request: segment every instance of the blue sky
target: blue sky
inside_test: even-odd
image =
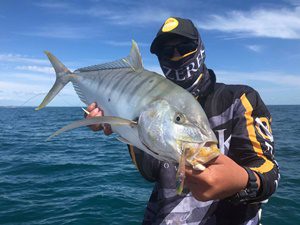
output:
[[[199,29],[206,48],[206,63],[208,67],[214,69],[217,76],[217,81],[234,84],[247,84],[258,90],[266,104],[300,104],[300,0],[268,1],[251,0],[237,1],[212,0],[208,1],[196,0],[165,1],[99,0],[75,0],[71,1],[53,0],[36,1],[32,0],[21,1],[13,0],[1,0],[0,8],[0,105],[29,106],[35,106],[39,104],[45,94],[51,87],[55,78],[54,72],[43,51],[48,50],[60,59],[69,69],[74,70],[80,67],[111,61],[128,55],[132,39],[136,40],[139,45],[143,59],[145,68],[160,72],[159,65],[155,55],[150,54],[149,48],[152,41],[163,22],[170,16],[177,16],[191,19]],[[69,84],[50,105],[65,106],[72,106],[83,105]]]

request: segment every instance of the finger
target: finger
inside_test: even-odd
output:
[[[91,118],[97,116],[104,116],[104,113],[102,109],[97,107],[98,108],[93,109],[88,115],[87,118]]]
[[[100,124],[95,124],[91,125],[88,125],[88,127],[94,131],[98,131],[103,130],[103,126]]]
[[[103,131],[105,135],[109,135],[113,133],[110,125],[108,124],[104,124],[103,127]]]
[[[104,111],[99,107],[98,106],[99,114],[98,116],[104,116]]]
[[[96,108],[96,103],[95,102],[91,104],[87,107],[87,109],[83,111],[85,111],[84,116],[86,118],[91,118],[88,116],[90,113],[91,112]]]
[[[91,114],[88,114],[87,118],[92,118],[96,116],[100,116],[99,113],[100,115],[99,110],[99,108],[97,108],[93,109],[90,113]]]
[[[90,111],[94,110],[97,106],[96,102],[94,102],[87,107],[87,111],[92,112]]]
[[[100,124],[95,124],[93,125],[89,125],[88,128],[89,126],[91,130],[92,129],[94,131],[99,131],[103,129],[102,125]]]
[[[100,113],[99,108],[96,108],[94,109],[86,116],[87,120],[88,118],[92,118],[97,116],[101,116],[101,111]],[[98,131],[103,129],[102,125],[100,124],[95,124],[87,126],[89,127],[94,131]]]
[[[104,127],[108,130],[112,130],[111,125],[107,123],[104,123],[103,127]]]
[[[191,166],[187,166],[186,164],[185,168],[185,172],[187,176],[191,176],[196,175],[194,174],[199,172],[200,171],[194,170]]]
[[[185,168],[186,182],[190,184],[193,183],[198,180],[202,180],[205,179],[206,175],[206,171],[204,169],[204,171],[192,169],[194,168],[187,166]]]

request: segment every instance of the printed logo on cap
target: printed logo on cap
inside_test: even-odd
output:
[[[168,32],[174,29],[178,26],[179,22],[174,18],[168,18],[165,22],[163,28],[162,27],[162,32]]]

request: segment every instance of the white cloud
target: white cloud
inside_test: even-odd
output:
[[[206,15],[207,20],[203,19],[199,20],[199,16],[195,17],[199,28],[209,30],[216,30],[232,34],[236,37],[269,37],[293,39],[300,39],[300,8],[297,0],[290,0],[290,4],[295,8],[277,8],[269,9],[265,8],[255,9],[248,11],[233,11],[229,12],[224,15]],[[120,2],[118,8],[113,4],[98,3],[88,4],[84,6],[74,3],[54,2],[35,3],[36,6],[46,8],[53,11],[76,16],[93,17],[101,20],[101,22],[108,22],[115,25],[122,25],[139,26],[155,22],[161,24],[167,17],[174,15],[182,15],[182,11],[178,11],[174,5],[167,8],[161,3],[156,2],[148,4],[139,2],[134,4],[125,2]],[[48,28],[35,33],[36,34],[42,36],[69,38],[86,38],[86,35],[80,35],[79,31],[85,28],[71,28],[66,27],[66,30],[59,29],[50,29],[52,30],[47,32]],[[187,3],[177,3],[182,7]],[[161,7],[157,7],[157,4],[161,4]]]
[[[49,61],[47,60],[33,58],[26,56],[18,54],[0,54],[0,62],[5,62],[22,63],[29,63],[36,64],[40,65],[49,64]]]
[[[45,24],[41,27],[31,28],[33,29],[17,32],[21,35],[41,37],[65,39],[85,39],[96,38],[105,36],[107,34],[100,32],[106,30],[100,28],[104,25],[109,24],[109,26],[122,26],[139,27],[151,24],[154,22],[161,23],[172,14],[168,9],[160,8],[139,3],[134,5],[133,8],[131,3],[121,2],[124,7],[116,7],[114,3],[107,4],[99,3],[80,5],[73,2],[63,3],[57,1],[51,2],[47,2],[33,4],[36,6],[45,10],[61,14],[65,17],[70,16],[72,17],[85,18],[81,21],[94,21],[91,23],[86,24],[81,23],[73,24],[74,23],[54,24]],[[117,46],[127,46],[127,43],[123,42],[123,43],[110,42],[110,44]]]
[[[38,66],[17,66],[16,69],[19,70],[28,71],[42,73],[50,74],[54,74],[55,72],[53,68],[54,67]]]
[[[0,88],[2,91],[3,92],[10,93],[14,92],[15,93],[29,94],[36,94],[41,92],[45,92],[46,89],[47,91],[47,85],[36,84],[28,84],[20,82],[1,81],[0,82]]]
[[[31,84],[20,82],[0,81],[0,101],[2,105],[32,105],[36,106],[41,103],[42,100],[50,89],[52,85],[50,82],[47,84],[40,84],[35,83]],[[84,105],[81,103],[71,85],[67,85],[53,101],[49,105],[70,106],[75,106]]]
[[[246,45],[246,49],[247,48],[250,50],[258,53],[262,51],[263,49],[263,47],[259,45]]]
[[[75,10],[70,11],[70,13],[83,15],[87,16],[100,18],[109,22],[116,25],[129,25],[134,26],[138,25],[138,26],[156,22],[162,23],[165,19],[171,16],[171,11],[164,9],[159,9],[156,7],[149,7],[129,8],[128,10],[124,10],[119,8],[114,8],[112,9],[100,7],[93,7],[91,8]]]
[[[300,73],[299,75],[293,74],[288,74],[277,72],[264,71],[252,72],[225,71],[220,70],[216,71],[216,73],[219,81],[227,83],[242,84],[248,84],[249,82],[253,83],[262,84],[266,86],[270,84],[274,84],[287,87],[299,87],[300,89]]]
[[[133,9],[128,12],[118,14],[118,16],[112,16],[108,18],[111,22],[117,25],[143,25],[155,22],[161,23],[170,16],[171,16],[171,12],[167,10],[155,8],[151,8],[145,8]]]
[[[143,4],[134,4],[133,8],[131,3],[123,2],[117,2],[125,7],[116,7],[115,4],[104,4],[98,3],[91,6],[86,7],[82,7],[81,5],[61,3],[59,2],[47,2],[45,3],[38,3],[34,5],[52,10],[61,10],[62,13],[67,14],[80,16],[100,18],[103,21],[107,21],[110,23],[117,25],[141,25],[148,24],[154,22],[158,22],[160,23],[173,14],[169,10]],[[126,10],[123,9],[126,8]]]
[[[104,42],[106,43],[113,46],[131,47],[132,46],[132,42],[130,41],[124,41],[126,42],[118,41],[108,41]],[[138,44],[137,42],[138,46],[143,47],[149,47],[150,45],[150,43],[148,43],[138,42]]]
[[[33,3],[37,6],[45,8],[49,8],[57,10],[58,9],[65,9],[69,7],[70,5],[66,3],[62,2],[50,2],[42,1],[44,2],[39,2]]]
[[[2,79],[2,81],[8,81],[15,80],[19,82],[21,82],[21,80],[24,84],[26,83],[30,83],[30,84],[43,82],[44,83],[51,83],[55,81],[55,73],[54,73],[50,75],[46,76],[43,74],[37,74],[18,72],[13,72],[11,73],[6,73],[6,79]],[[4,74],[3,72],[0,72],[0,76]]]
[[[300,39],[300,7],[296,7],[292,9],[285,8],[279,9],[257,9],[250,11],[234,11],[230,12],[225,15],[215,15],[209,16],[206,22],[200,21],[197,22],[199,28],[209,30],[216,30],[228,33],[233,33],[237,37],[268,37],[272,38],[293,39]]]
[[[300,0],[284,0],[287,2],[291,4],[296,6],[300,6]]]
[[[88,25],[82,26],[74,25],[68,24],[70,25],[63,25],[58,24],[54,25],[45,25],[42,27],[36,28],[29,31],[23,32],[19,32],[19,34],[29,36],[34,36],[50,38],[72,39],[87,39],[101,36],[101,33],[99,29],[97,30],[92,26]]]

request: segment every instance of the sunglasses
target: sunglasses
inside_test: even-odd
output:
[[[167,58],[171,58],[173,56],[175,48],[182,56],[197,49],[198,45],[197,43],[188,41],[190,42],[185,42],[174,45],[164,45],[160,48],[159,55],[159,56]]]

